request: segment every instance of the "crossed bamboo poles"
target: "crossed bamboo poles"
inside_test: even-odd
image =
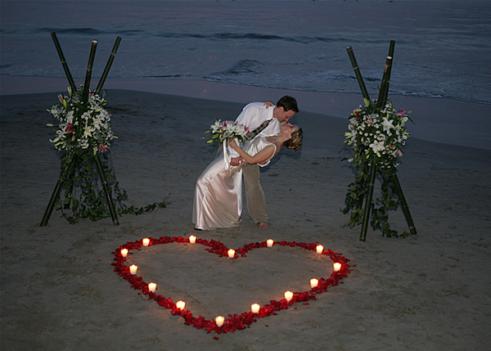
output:
[[[364,100],[365,106],[374,108],[378,112],[383,109],[387,102],[389,89],[391,72],[395,45],[395,41],[391,39],[389,46],[388,54],[386,58],[382,80],[377,100],[373,103],[371,100],[353,51],[351,47],[347,47],[347,53],[349,57]],[[369,176],[366,186],[367,192],[364,199],[362,226],[360,234],[360,240],[365,242],[367,233],[370,211],[372,205],[375,177],[377,170],[376,162],[371,158],[369,166]],[[395,190],[399,198],[402,209],[411,234],[416,234],[416,229],[406,200],[396,172],[390,178],[395,187]]]
[[[46,226],[54,208],[54,206],[59,197],[62,185],[68,177],[73,176],[74,168],[76,164],[76,157],[72,157],[65,171],[62,169],[42,219],[40,226]],[[104,173],[103,165],[97,152],[93,157],[102,185],[113,223],[117,225],[119,224],[117,212],[114,205],[108,183]],[[82,94],[82,101],[85,107],[88,101],[90,84],[92,75],[92,71],[97,45],[97,41],[93,40],[91,45]],[[70,87],[74,94],[78,91],[55,32],[51,32],[51,36],[53,41]],[[100,94],[108,75],[118,49],[121,41],[121,37],[117,36],[102,75],[96,87],[95,94]]]

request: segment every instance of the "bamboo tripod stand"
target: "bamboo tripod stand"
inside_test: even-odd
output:
[[[365,106],[374,108],[375,112],[380,112],[387,103],[395,44],[395,40],[391,40],[389,46],[388,54],[386,58],[382,80],[377,100],[373,102],[371,100],[352,48],[348,46],[347,52],[363,97]],[[373,197],[374,185],[376,173],[380,171],[377,166],[375,161],[372,159],[369,164],[369,176],[366,186],[367,192],[364,199],[362,226],[360,234],[360,240],[365,242],[367,233],[370,211],[373,206]],[[390,181],[394,184],[395,190],[400,202],[402,210],[411,234],[417,233],[408,205],[396,172],[391,177]]]
[[[66,170],[61,170],[59,177],[51,196],[47,207],[44,213],[40,226],[46,226],[54,208],[55,204],[59,197],[62,186],[69,178],[73,176],[77,162],[77,157],[72,157]],[[102,163],[99,156],[96,152],[93,157],[96,167],[103,189],[112,220],[115,225],[119,224],[117,212],[115,207],[104,171]],[[92,71],[97,45],[97,41],[93,40],[91,45],[82,94],[82,102],[86,105],[88,101],[90,84],[92,75]],[[74,81],[57,37],[55,32],[52,32],[51,35],[69,85],[73,93],[77,92],[77,88]],[[122,38],[118,36],[115,41],[112,50],[105,67],[102,75],[96,87],[95,94],[100,94],[108,75],[118,49]]]

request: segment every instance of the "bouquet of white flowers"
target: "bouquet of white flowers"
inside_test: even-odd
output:
[[[409,118],[406,111],[396,111],[390,102],[379,112],[371,112],[366,108],[359,108],[354,110],[351,114],[349,118],[348,130],[345,134],[345,144],[353,148],[354,158],[355,163],[364,163],[363,159],[367,160],[373,158],[381,168],[397,167],[398,163],[398,158],[402,156],[402,149],[409,137],[409,134],[405,126]]]
[[[81,96],[82,90],[73,94],[70,88],[67,96],[59,95],[59,103],[53,106],[48,110],[54,118],[58,120],[58,127],[54,138],[49,140],[58,151],[64,151],[85,150],[91,148],[94,153],[107,151],[112,140],[116,138],[112,132],[110,122],[110,115],[105,108],[107,103],[105,99],[96,94],[90,93],[87,104],[83,104]]]
[[[211,134],[207,142],[209,144],[219,143],[219,144],[228,139],[236,139],[240,142],[246,140],[246,137],[250,130],[245,126],[234,121],[227,121],[216,120],[210,127],[207,133]]]

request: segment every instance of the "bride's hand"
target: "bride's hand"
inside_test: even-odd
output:
[[[243,162],[242,158],[240,157],[232,157],[230,160],[230,165],[233,166],[238,166],[242,164]]]

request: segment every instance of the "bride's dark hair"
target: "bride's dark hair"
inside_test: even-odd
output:
[[[291,133],[291,138],[284,143],[284,146],[289,149],[296,151],[300,149],[302,145],[303,139],[303,132],[301,128],[298,129]]]

